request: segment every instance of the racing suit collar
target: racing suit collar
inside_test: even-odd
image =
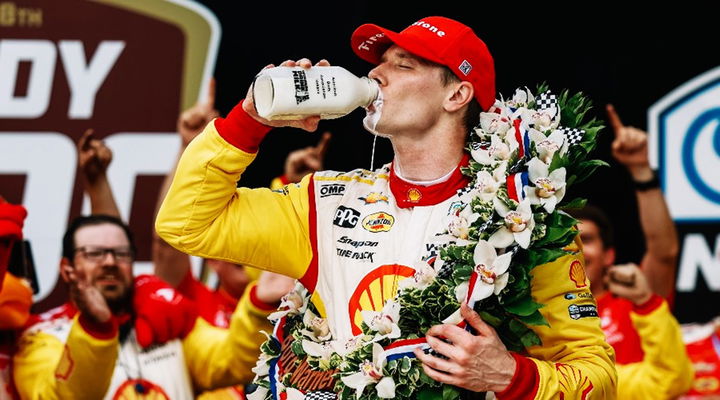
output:
[[[462,174],[461,167],[466,167],[469,163],[469,154],[465,153],[458,166],[451,174],[448,179],[442,182],[425,186],[421,184],[407,181],[396,174],[393,161],[390,170],[389,186],[399,208],[408,208],[418,206],[430,206],[438,204],[446,200],[456,194],[458,190],[466,186],[469,182],[470,178]]]

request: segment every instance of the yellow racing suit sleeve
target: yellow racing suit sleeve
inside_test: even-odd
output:
[[[19,339],[18,350],[13,359],[13,373],[18,392],[22,399],[74,399],[78,398],[103,399],[109,389],[119,351],[118,333],[116,324],[108,331],[101,333],[83,327],[89,325],[80,323],[77,315],[73,320],[65,344],[54,335],[41,331],[28,331]]]
[[[677,321],[670,311],[667,302],[659,296],[655,295],[647,304],[636,308],[630,315],[634,326],[640,338],[644,356],[642,361],[618,366],[618,394],[619,398],[632,400],[637,399],[671,399],[683,394],[691,388],[694,377],[694,371],[690,360],[686,352],[680,327]]]
[[[264,304],[256,299],[254,295],[257,284],[253,283],[246,289],[231,318],[229,329],[215,327],[198,317],[196,324],[183,341],[183,348],[195,391],[199,391],[240,384],[246,384],[251,382],[255,375],[251,370],[255,365],[260,352],[259,347],[267,338],[261,331],[272,333],[273,327],[266,317],[277,308]]]
[[[160,237],[179,250],[192,255],[229,261],[278,273],[296,278],[303,276],[313,256],[309,235],[309,199],[308,188],[310,176],[306,176],[301,183],[288,185],[277,191],[272,191],[266,188],[236,188],[237,181],[256,155],[242,150],[226,141],[218,132],[215,123],[211,122],[200,135],[193,140],[181,157],[170,189],[160,208],[156,221],[156,230]]]
[[[606,341],[600,325],[595,301],[590,292],[589,283],[584,272],[584,261],[579,250],[579,238],[566,249],[571,253],[552,262],[535,267],[532,271],[532,293],[535,301],[544,305],[540,311],[550,326],[529,326],[542,340],[542,345],[527,348],[527,357],[514,354],[518,365],[512,381],[506,390],[496,395],[500,399],[616,399],[616,370],[614,364],[614,351]]]

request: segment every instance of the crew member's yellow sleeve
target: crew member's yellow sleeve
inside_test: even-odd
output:
[[[72,323],[66,343],[62,343],[57,337],[42,331],[25,333],[19,341],[18,351],[14,357],[13,373],[18,392],[22,399],[103,399],[110,386],[118,354],[119,346],[117,328],[108,338],[101,338],[91,334],[81,326],[76,315]]]
[[[694,377],[694,371],[690,360],[686,352],[680,327],[677,321],[670,311],[666,301],[657,296],[652,299],[661,304],[648,313],[640,312],[631,312],[630,316],[641,340],[641,344],[644,355],[643,361],[617,366],[618,372],[618,397],[622,399],[634,400],[671,399],[683,394],[691,388]]]
[[[270,334],[273,328],[267,318],[272,310],[266,306],[261,308],[252,298],[256,284],[251,284],[246,290],[231,318],[229,329],[214,327],[199,317],[194,328],[183,341],[184,352],[195,390],[199,391],[240,384],[246,384],[251,382],[255,375],[251,370],[255,365],[260,353],[259,347],[268,338],[259,331],[265,331]]]
[[[573,252],[549,263],[535,267],[532,271],[532,293],[535,301],[545,305],[540,311],[550,326],[530,326],[542,341],[542,345],[527,348],[528,357],[516,356],[518,369],[508,389],[498,395],[498,399],[616,399],[616,370],[614,364],[614,351],[606,341],[600,326],[596,303],[589,290],[589,283],[584,273],[584,261],[579,250],[579,242],[575,242],[566,249]]]
[[[179,250],[195,256],[225,260],[266,270],[297,278],[302,277],[313,257],[309,237],[309,202],[308,187],[310,176],[306,176],[301,183],[286,186],[280,190],[236,188],[240,176],[254,159],[256,154],[247,153],[225,141],[217,132],[215,125],[212,121],[201,134],[193,140],[181,157],[170,189],[160,208],[156,221],[156,229],[160,237]]]

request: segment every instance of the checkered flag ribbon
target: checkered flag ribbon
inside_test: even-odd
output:
[[[573,145],[576,144],[581,141],[583,136],[584,136],[585,131],[580,129],[574,128],[565,128],[561,130],[564,132],[566,140],[569,145]]]
[[[452,277],[453,269],[453,264],[449,263],[445,263],[438,272],[437,277],[440,278],[445,279],[449,279]]]
[[[547,109],[553,107],[557,108],[557,96],[549,91],[546,91],[538,96],[536,100],[536,109],[541,110]]]
[[[468,185],[459,189],[458,189],[456,193],[457,193],[458,197],[461,197],[466,194],[470,192],[474,189],[474,186],[470,185]]]
[[[338,397],[335,393],[328,391],[313,391],[311,392],[310,392],[305,395],[305,399],[310,400],[334,400]]]

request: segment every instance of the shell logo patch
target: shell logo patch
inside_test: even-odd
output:
[[[67,380],[74,369],[74,361],[70,353],[70,349],[66,344],[62,355],[55,372],[55,378],[62,380]]]
[[[362,333],[360,326],[363,321],[361,311],[381,311],[386,301],[394,298],[397,293],[399,282],[414,275],[415,271],[412,267],[396,264],[387,264],[379,267],[367,274],[359,283],[355,291],[350,298],[348,308],[353,335],[357,335]]]
[[[382,212],[377,212],[379,213],[374,213],[364,218],[362,223],[363,228],[373,233],[386,232],[390,230],[394,223],[394,217],[388,213]]]
[[[576,288],[583,288],[587,287],[585,269],[580,261],[575,260],[571,264],[569,271],[569,277],[575,284]]]
[[[415,203],[419,202],[422,197],[422,193],[416,188],[412,188],[407,191],[407,200],[410,202]]]

